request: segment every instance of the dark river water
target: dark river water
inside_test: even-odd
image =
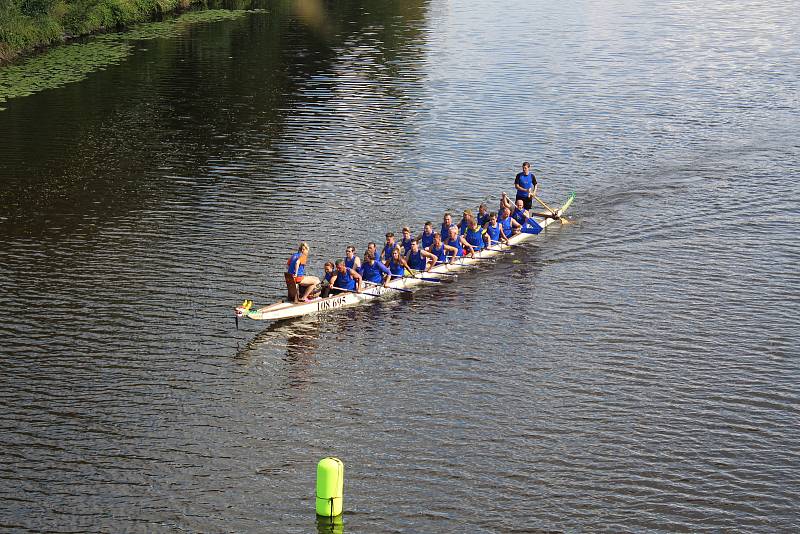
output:
[[[565,531],[796,532],[800,527],[800,238],[800,21],[796,2],[493,1],[315,2],[265,2],[266,11],[189,27],[178,35],[136,43],[127,59],[76,82],[3,103],[0,130],[0,530],[39,532],[516,532]],[[272,324],[247,321],[236,331],[231,308],[246,298],[265,304],[282,296],[284,262],[301,239],[312,243],[310,269],[392,231],[487,201],[493,209],[524,160],[531,160],[547,203],[558,204],[576,190],[570,225],[555,225],[527,246],[435,288],[328,315]],[[345,462],[344,525],[318,524],[314,512],[315,462],[330,454]]]

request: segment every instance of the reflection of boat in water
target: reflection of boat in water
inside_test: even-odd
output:
[[[298,302],[282,301],[255,309],[251,309],[252,301],[247,301],[235,310],[237,319],[242,316],[258,321],[284,319],[309,315],[362,304],[388,296],[393,296],[420,288],[422,286],[441,281],[440,277],[455,273],[479,265],[484,260],[494,258],[533,238],[538,234],[522,232],[510,238],[508,245],[500,244],[476,253],[474,257],[460,257],[455,263],[439,264],[429,271],[416,273],[412,276],[408,276],[390,281],[386,286],[376,285],[369,287],[360,293],[348,292],[325,298],[319,298],[306,302]],[[544,228],[560,220],[560,216],[574,201],[575,196],[573,192],[565,203],[551,217],[534,219],[540,227]]]
[[[319,344],[320,328],[320,323],[317,317],[309,317],[299,321],[280,321],[273,323],[259,333],[237,352],[236,359],[249,361],[252,354],[271,349],[285,350],[285,355],[282,359],[285,363],[285,371],[280,371],[276,368],[276,377],[281,383],[275,385],[280,389],[291,390],[304,390],[311,381],[310,369],[317,364],[316,355]]]

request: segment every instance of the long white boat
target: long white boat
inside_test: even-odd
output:
[[[282,301],[252,310],[252,301],[246,301],[235,309],[237,319],[244,317],[260,321],[285,319],[318,313],[367,303],[375,299],[415,290],[421,286],[436,283],[441,279],[436,275],[443,276],[476,266],[487,259],[493,258],[533,238],[538,234],[520,233],[509,239],[509,244],[496,245],[475,254],[474,258],[464,256],[453,263],[437,265],[429,271],[417,272],[415,276],[409,276],[390,281],[386,286],[380,285],[369,286],[360,293],[346,292],[325,298],[318,298],[305,302]],[[575,200],[574,191],[560,208],[556,210],[554,216],[545,218],[533,217],[543,229],[560,220],[562,215]]]

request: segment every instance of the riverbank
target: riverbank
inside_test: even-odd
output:
[[[165,14],[194,6],[205,7],[216,7],[223,2],[212,0],[0,0],[0,65],[9,62],[21,54],[95,32],[121,29],[130,24],[158,19]]]

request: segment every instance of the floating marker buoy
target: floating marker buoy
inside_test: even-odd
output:
[[[343,462],[337,458],[331,457],[326,457],[319,461],[317,468],[316,501],[316,514],[325,517],[334,517],[340,515],[343,509],[343,473],[344,469]]]

